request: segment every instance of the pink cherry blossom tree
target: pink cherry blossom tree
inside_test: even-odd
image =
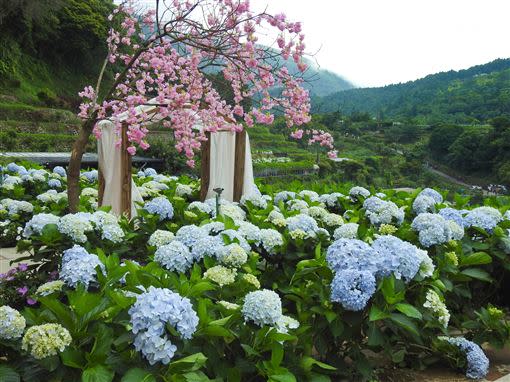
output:
[[[244,125],[250,127],[255,123],[272,124],[275,112],[284,114],[288,128],[309,122],[310,102],[308,92],[301,87],[306,66],[303,60],[305,45],[300,23],[289,21],[284,14],[271,15],[266,12],[253,12],[250,8],[249,0],[155,0],[155,7],[142,15],[135,12],[136,3],[132,1],[119,6],[109,18],[111,25],[108,37],[108,54],[95,87],[88,86],[79,94],[83,99],[79,115],[84,122],[73,148],[68,173],[68,196],[71,211],[76,211],[79,199],[79,173],[83,151],[93,131],[98,139],[101,132],[94,127],[99,120],[109,118],[116,123],[116,129],[120,133],[121,124],[118,117],[123,114],[129,142],[128,152],[133,155],[139,148],[143,150],[150,147],[146,140],[147,127],[154,115],[136,112],[137,106],[152,104],[158,107],[158,118],[163,120],[163,124],[173,130],[177,150],[185,155],[190,166],[194,166],[194,157],[206,137],[204,131],[197,131],[192,128],[200,120],[211,133],[220,129],[242,130]],[[221,73],[232,89],[233,101],[228,104],[205,74],[212,69]],[[114,83],[107,89],[101,89],[103,73],[109,64],[115,69]],[[261,45],[258,38],[261,33],[275,38],[271,47]],[[292,73],[284,66],[285,60],[293,60],[299,69],[299,73]],[[250,100],[248,108],[246,100]]]
[[[308,146],[315,148],[317,154],[316,159],[316,163],[318,164],[320,160],[320,151],[325,149],[329,150],[327,152],[328,157],[332,159],[337,157],[337,151],[334,146],[334,138],[330,133],[323,130],[313,129],[297,129],[290,134],[291,137],[295,139],[300,140],[307,136],[309,137],[307,142]]]

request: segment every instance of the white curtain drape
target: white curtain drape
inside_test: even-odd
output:
[[[98,141],[98,165],[104,177],[105,185],[102,206],[112,206],[111,212],[119,217],[122,213],[121,206],[121,192],[122,188],[121,181],[121,157],[120,148],[116,146],[116,142],[119,138],[115,132],[115,126],[113,122],[106,120],[102,120],[97,124],[101,130],[101,137]],[[131,217],[136,217],[136,202],[143,202],[143,199],[133,180],[132,180],[132,196]]]
[[[233,201],[234,164],[235,158],[235,149],[236,133],[228,131],[220,131],[222,132],[211,133],[210,160],[210,173],[209,186],[206,198],[215,197],[214,188],[223,188],[222,198],[229,201]],[[246,134],[246,143],[245,166],[243,191],[243,195],[249,195],[256,192],[256,187],[254,182],[251,152],[248,134]]]

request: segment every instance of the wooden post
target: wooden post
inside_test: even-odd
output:
[[[207,140],[204,142],[202,142],[201,151],[201,179],[200,200],[203,202],[206,198],[209,186],[210,178],[210,162],[211,140],[211,134],[208,130],[205,134]]]
[[[233,202],[239,202],[241,198],[243,191],[244,183],[245,163],[246,141],[246,130],[243,129],[241,132],[236,133],[235,146],[234,167]]]
[[[99,163],[101,159],[98,155],[98,206],[102,206],[104,195],[105,185],[105,181],[104,177],[103,172]]]
[[[131,156],[127,151],[128,145],[129,144],[127,134],[127,125],[123,122],[121,132],[121,199],[121,209],[122,213],[126,215],[130,220],[131,216],[131,210],[132,188],[132,177],[131,173],[132,169]]]

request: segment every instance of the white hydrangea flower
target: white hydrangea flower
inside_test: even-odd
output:
[[[268,221],[275,225],[279,227],[285,227],[287,223],[285,218],[283,214],[278,210],[277,209],[273,209],[269,214],[267,220]]]
[[[231,267],[239,267],[247,262],[248,256],[246,252],[240,245],[236,243],[232,243],[222,248],[219,252],[218,256],[220,261],[224,264]]]
[[[284,315],[283,314],[275,325],[275,327],[279,333],[287,333],[290,328],[291,330],[299,328],[300,324],[297,320],[289,316]]]
[[[209,279],[217,284],[221,287],[234,283],[237,274],[237,270],[228,268],[221,265],[217,265],[210,268],[204,273],[203,277]]]
[[[98,198],[98,190],[94,188],[89,187],[85,187],[81,192],[81,196],[85,197]]]
[[[196,209],[203,213],[210,214],[212,213],[212,209],[208,204],[198,201],[194,201],[188,205],[187,210],[191,210]]]
[[[1,187],[7,190],[13,190],[15,185],[18,185],[23,183],[23,180],[20,178],[21,177],[8,175],[4,180]]]
[[[359,224],[355,223],[346,223],[335,230],[333,234],[334,239],[337,240],[342,238],[347,239],[356,239],[357,237],[357,233],[359,226]]]
[[[37,196],[36,199],[42,202],[43,203],[50,203],[52,202],[57,203],[61,200],[63,200],[67,199],[67,194],[65,191],[61,192],[57,192],[56,190],[49,190]]]
[[[47,296],[51,294],[56,292],[60,292],[65,284],[64,281],[60,280],[55,280],[57,281],[51,281],[40,285],[36,291],[36,295],[41,296]]]
[[[264,249],[270,254],[274,254],[276,249],[284,244],[283,237],[280,232],[273,229],[260,229],[261,239],[261,243]]]
[[[240,307],[240,305],[233,303],[228,302],[228,301],[221,300],[217,302],[217,304],[223,307],[228,310],[238,310]]]
[[[336,192],[334,193],[328,194],[324,194],[319,197],[319,201],[325,204],[326,206],[331,208],[336,206],[339,205],[339,199],[343,198],[346,196],[345,195],[341,193]]]
[[[41,213],[40,214],[34,215],[30,221],[25,225],[23,232],[23,236],[27,238],[31,237],[34,234],[40,234],[45,226],[49,224],[58,224],[60,219],[57,215]]]
[[[63,352],[65,348],[71,344],[72,338],[68,330],[63,327],[59,324],[54,323],[42,324],[44,325],[33,326],[28,329],[25,334],[22,341],[22,349],[25,351],[29,351],[32,356],[37,359],[42,359]]]
[[[349,195],[353,198],[357,198],[360,196],[364,198],[366,198],[370,196],[370,191],[363,187],[357,186],[350,188]]]
[[[81,243],[85,243],[87,239],[86,233],[94,230],[90,221],[90,214],[80,213],[75,214],[68,214],[61,217],[57,224],[58,229],[62,234],[66,234],[68,236],[75,242]]]
[[[140,186],[139,185],[138,190],[140,193],[143,199],[154,196],[158,194],[158,190],[154,190],[144,186]]]
[[[15,200],[7,198],[8,199],[1,199],[0,203],[3,207],[3,209],[7,210],[8,214],[12,216],[16,214],[27,213],[32,213],[34,209],[34,207],[30,202],[24,201]]]
[[[192,194],[193,190],[191,186],[178,183],[180,184],[177,184],[175,192],[176,195],[182,197],[189,196]]]
[[[329,212],[324,208],[316,206],[312,206],[308,208],[307,214],[312,217],[319,220],[322,220]]]
[[[260,326],[268,325],[273,326],[277,324],[281,320],[282,314],[282,307],[281,300],[277,293],[271,290],[264,289],[248,293],[245,297],[245,300],[242,309],[242,313],[244,317],[245,321],[251,321]]]
[[[118,224],[118,218],[114,215],[110,213],[103,211],[95,211],[90,217],[90,221],[97,227],[95,228],[101,229],[106,225],[113,225]]]
[[[26,326],[25,318],[16,310],[8,306],[4,305],[5,306],[0,306],[0,339],[6,339],[8,340],[20,338]]]
[[[150,189],[148,190],[159,191],[168,190],[169,188],[167,184],[161,183],[157,181],[151,180],[151,181],[144,183],[143,182],[143,187]]]
[[[324,217],[322,219],[323,223],[327,226],[329,227],[333,227],[340,226],[344,223],[342,216],[339,215],[334,213],[329,213]]]
[[[233,203],[228,203],[230,204],[222,204],[220,207],[220,214],[227,216],[231,218],[235,221],[241,221],[245,220],[246,216],[246,213],[240,207]],[[216,215],[216,211],[214,209],[213,211],[213,217],[217,216]]]
[[[309,206],[307,202],[303,200],[296,199],[294,200],[290,200],[286,203],[290,211],[298,211],[302,213],[306,213],[308,210]]]
[[[432,289],[428,289],[426,296],[426,300],[423,306],[431,310],[437,317],[440,324],[445,328],[447,328],[450,318],[450,314],[446,306],[437,293]]]
[[[172,232],[164,230],[160,230],[158,229],[151,235],[148,241],[148,245],[158,247],[160,247],[168,244],[175,239],[175,235]]]
[[[298,194],[299,197],[303,198],[307,197],[313,202],[319,201],[319,195],[317,192],[310,190],[303,190],[298,193]]]
[[[253,205],[258,208],[263,209],[267,208],[267,198],[261,195],[254,193],[251,194],[242,196],[240,202],[241,205],[246,206],[248,201]]]
[[[259,289],[261,286],[260,282],[257,278],[257,277],[252,274],[246,273],[241,276],[241,279],[251,285],[257,289]]]
[[[125,234],[119,224],[115,223],[113,224],[106,224],[102,226],[102,234],[101,238],[104,240],[108,240],[114,243],[120,243],[124,240]]]
[[[424,278],[427,278],[432,276],[435,269],[435,266],[432,260],[428,255],[427,251],[419,249],[418,249],[416,253],[421,259],[421,262],[419,270],[419,275]]]

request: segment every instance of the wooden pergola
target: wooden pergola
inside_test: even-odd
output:
[[[132,163],[131,156],[127,150],[129,143],[127,133],[128,128],[126,123],[122,123],[121,132],[121,143],[120,147],[121,153],[121,210],[128,218],[132,218],[131,204],[132,206]],[[240,201],[243,192],[245,168],[246,142],[246,132],[244,129],[240,132],[236,132],[235,146],[234,165],[233,196],[234,201]],[[202,143],[201,152],[201,181],[200,198],[203,202],[207,195],[210,182],[211,133],[206,131],[207,140]],[[98,198],[98,205],[101,206],[104,198],[105,180],[100,166],[98,164],[98,179],[99,183]],[[230,130],[220,130],[216,133],[230,132]]]

